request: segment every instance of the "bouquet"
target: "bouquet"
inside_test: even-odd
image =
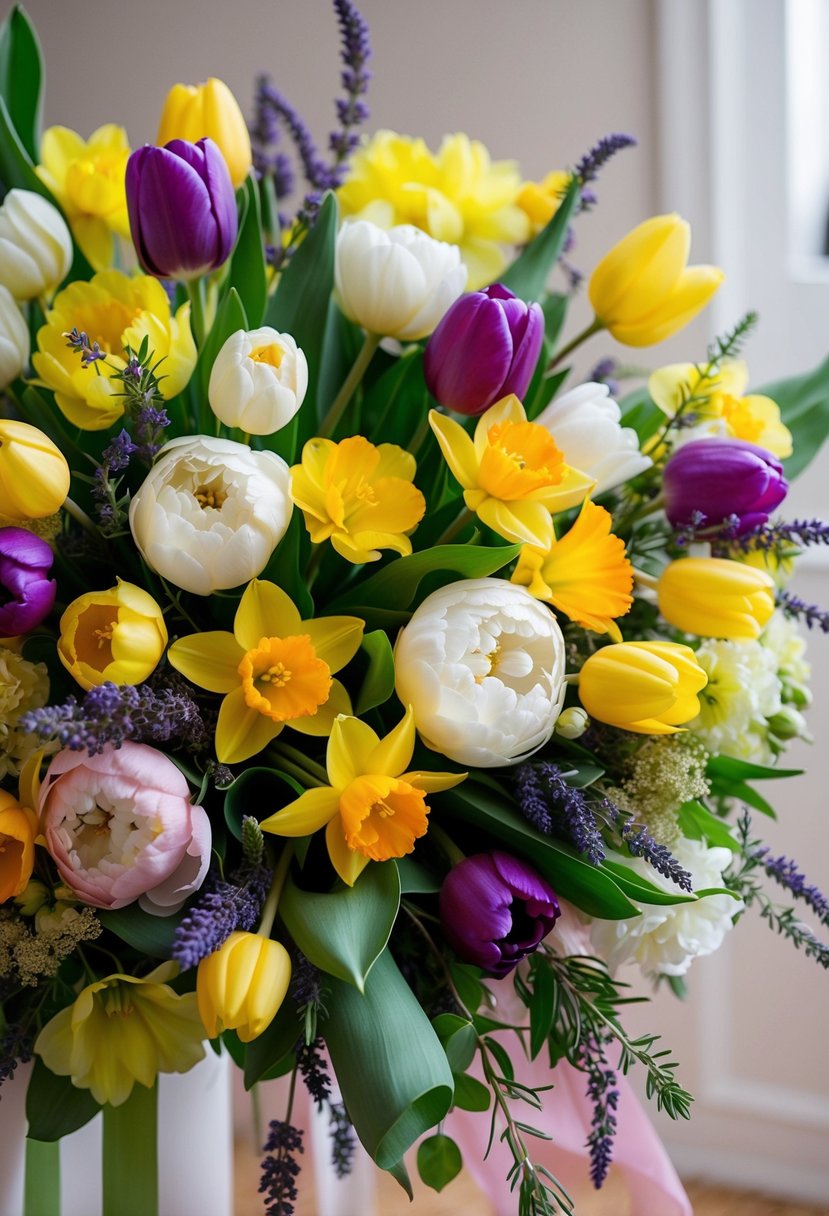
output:
[[[678,333],[716,293],[723,272],[689,262],[690,226],[672,213],[643,220],[592,269],[583,300],[571,252],[603,166],[633,140],[612,134],[575,164],[532,183],[462,133],[439,147],[385,130],[364,138],[370,35],[352,0],[334,0],[344,59],[337,129],[325,154],[269,78],[259,79],[251,128],[221,80],[170,90],[155,143],[131,151],[124,130],[104,124],[90,136],[36,126],[43,72],[35,32],[16,6],[0,33],[0,732],[0,1082],[29,1059],[28,1138],[40,1154],[103,1109],[106,1145],[121,1170],[104,1170],[104,1211],[153,1213],[156,1077],[190,1070],[211,1047],[229,1052],[250,1086],[290,1073],[289,1107],[270,1129],[262,1187],[270,1216],[294,1211],[301,1134],[291,1120],[298,1085],[331,1115],[336,1172],[348,1173],[355,1139],[412,1194],[405,1154],[414,1143],[421,1181],[439,1190],[462,1168],[449,1111],[463,1112],[478,1157],[501,1143],[519,1214],[572,1211],[539,1138],[569,1116],[559,1076],[575,1077],[595,1112],[584,1136],[585,1171],[601,1187],[619,1134],[619,1073],[643,1069],[648,1095],[673,1118],[688,1117],[691,1100],[660,1037],[626,1032],[624,962],[682,995],[693,958],[715,951],[742,916],[757,912],[824,968],[829,949],[796,909],[826,927],[829,905],[794,863],[762,844],[761,817],[774,812],[755,784],[793,775],[778,762],[791,738],[807,738],[808,668],[798,619],[827,632],[829,617],[787,589],[798,551],[829,537],[820,520],[783,520],[776,512],[829,429],[829,370],[753,390],[739,351],[757,319],[750,314],[692,359],[637,376],[606,356],[577,384],[572,353],[604,334],[639,351]],[[560,338],[571,307],[585,327],[568,343]],[[297,193],[291,146],[308,184]]]

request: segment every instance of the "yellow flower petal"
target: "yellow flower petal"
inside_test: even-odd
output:
[[[526,423],[526,413],[523,405],[515,394],[509,394],[493,404],[479,419],[476,425],[473,440],[476,458],[480,461],[488,445],[489,439],[489,431],[491,427],[509,422],[516,424]]]
[[[344,616],[322,617],[301,622],[298,631],[309,636],[319,658],[324,661],[332,672],[340,671],[354,656],[361,645],[365,623],[360,618]]]
[[[540,548],[547,548],[552,531],[552,521],[550,511],[539,502],[523,501],[518,500],[506,503],[494,498],[486,498],[477,508],[477,513],[482,522],[510,542],[530,544]]]
[[[428,417],[429,422],[452,473],[461,486],[468,490],[477,486],[478,466],[474,446],[470,438],[458,423],[435,410],[431,410]]]
[[[380,742],[379,737],[372,728],[358,718],[343,716],[338,716],[333,724],[326,755],[326,763],[329,779],[335,789],[343,789],[357,776],[368,771],[367,764],[370,755]]]
[[[262,638],[294,636],[305,632],[299,613],[288,595],[279,587],[268,581],[253,579],[243,593],[234,621],[234,636],[244,651],[255,648]]]
[[[247,759],[263,750],[283,729],[283,723],[276,722],[247,705],[243,688],[239,686],[224,698],[220,710],[216,730],[216,753],[220,763],[235,764]]]
[[[264,820],[260,824],[262,830],[281,836],[294,837],[309,835],[326,825],[339,810],[339,792],[327,786],[308,790],[287,806]]]
[[[402,773],[411,760],[416,736],[413,708],[409,705],[403,718],[377,745],[367,757],[364,772],[383,775],[396,778]]]
[[[169,647],[167,655],[172,666],[194,684],[211,692],[228,693],[239,687],[238,667],[245,653],[233,634],[225,631],[210,631],[187,636],[176,641]]]
[[[294,730],[304,734],[320,737],[325,737],[330,735],[336,717],[341,714],[351,715],[352,707],[347,691],[341,683],[335,679],[332,683],[328,699],[317,711],[314,715],[290,720],[287,724]]]
[[[438,792],[452,788],[456,786],[466,779],[468,773],[429,772],[417,770],[404,773],[400,776],[401,780],[426,793]]]
[[[331,862],[341,880],[349,886],[353,886],[357,879],[369,863],[370,859],[362,854],[350,848],[346,841],[340,815],[338,814],[328,824],[326,831],[326,843]]]

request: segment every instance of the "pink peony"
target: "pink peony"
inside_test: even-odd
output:
[[[109,745],[100,755],[64,750],[53,758],[42,784],[38,804],[43,834],[63,881],[91,906],[112,909],[121,908],[139,899],[142,909],[156,915],[171,915],[202,885],[210,861],[211,827],[204,809],[191,804],[188,783],[180,771],[162,752],[145,745],[127,742],[117,749]]]

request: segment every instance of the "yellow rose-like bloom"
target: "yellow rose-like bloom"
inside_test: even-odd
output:
[[[214,1038],[228,1029],[235,1030],[242,1041],[247,1043],[258,1037],[271,1023],[286,995],[291,977],[291,961],[287,951],[281,943],[250,932],[235,931],[220,948],[199,962],[197,977],[197,996],[199,1012],[209,1038]]]
[[[76,1087],[89,1089],[97,1102],[119,1106],[127,1100],[136,1082],[152,1088],[159,1073],[185,1073],[204,1057],[203,1031],[195,993],[179,995],[165,982],[174,977],[178,968],[168,961],[142,979],[116,973],[85,987],[72,1005],[60,1011],[41,1031],[33,1048],[53,1074],[70,1077]]]
[[[134,584],[118,579],[116,586],[108,590],[86,593],[71,602],[61,617],[58,656],[80,686],[88,690],[107,681],[121,685],[134,685],[146,680],[156,667],[164,651],[168,637],[161,608],[147,592]]]
[[[406,855],[414,849],[415,840],[427,833],[429,808],[424,795],[456,786],[467,774],[408,771],[417,735],[411,706],[400,723],[382,740],[368,725],[356,718],[342,715],[335,720],[327,748],[327,772],[331,786],[308,790],[292,803],[260,823],[263,830],[283,837],[305,836],[326,826],[326,843],[331,861],[341,879],[351,887],[370,860],[381,861]]]
[[[291,468],[291,497],[303,513],[312,543],[319,544],[329,539],[337,552],[349,562],[363,563],[380,559],[382,549],[393,549],[403,556],[413,551],[408,535],[419,523],[425,511],[425,498],[412,483],[417,468],[414,456],[393,444],[374,445],[359,435],[336,442],[316,437],[304,445],[301,463]]]
[[[41,384],[53,390],[58,407],[73,425],[86,430],[108,429],[124,412],[123,386],[111,377],[126,367],[125,346],[137,352],[146,336],[155,362],[163,361],[158,371],[160,392],[165,399],[171,399],[185,387],[195,366],[197,353],[190,327],[190,304],[183,304],[173,317],[166,291],[156,279],[142,275],[131,277],[114,270],[97,274],[88,282],[75,282],[57,295],[43,327],[38,331],[38,352],[31,358]],[[97,341],[108,359],[84,368],[77,353],[67,346],[65,334],[75,327],[89,335],[90,341]]]
[[[102,270],[112,265],[114,257],[113,233],[129,239],[130,232],[125,189],[126,166],[130,151],[126,130],[112,123],[98,128],[86,142],[75,132],[63,126],[51,127],[44,132],[41,143],[41,162],[36,168],[37,174],[61,205],[77,242],[93,269]]]
[[[191,682],[210,691],[224,694],[216,730],[216,754],[221,763],[234,764],[257,754],[287,726],[313,736],[328,736],[337,714],[351,712],[349,697],[342,684],[331,677],[351,660],[361,643],[365,623],[358,618],[342,616],[303,620],[288,595],[273,583],[253,579],[243,594],[235,616],[233,633],[217,631],[187,636],[173,643],[168,652],[169,662]]]
[[[226,161],[234,187],[239,187],[245,180],[252,164],[251,146],[247,125],[234,95],[224,82],[216,78],[209,78],[207,82],[195,86],[176,84],[169,92],[165,102],[158,130],[157,145],[163,145],[174,139],[196,142],[203,137],[209,137],[217,144]]]
[[[552,605],[577,624],[599,633],[608,633],[616,641],[621,641],[621,633],[613,618],[626,614],[632,603],[633,569],[626,556],[624,541],[611,533],[612,516],[603,508],[586,500],[577,519],[565,536],[558,540],[554,538],[546,550],[527,546],[523,548],[510,581],[526,586],[532,595]]]
[[[70,487],[70,471],[65,457],[47,435],[28,423],[0,418],[0,513],[12,521],[24,521],[44,518],[54,514],[64,503]]]
[[[703,431],[751,442],[782,458],[790,456],[793,450],[791,431],[781,422],[779,406],[770,398],[757,394],[744,395],[748,382],[748,367],[743,360],[725,360],[717,370],[715,377],[702,382],[700,368],[690,363],[668,365],[654,372],[648,380],[648,390],[654,402],[670,417],[674,416],[688,396],[700,397],[690,408]]]
[[[464,489],[464,503],[491,529],[509,541],[529,544],[544,549],[550,546],[552,535],[551,513],[578,505],[596,484],[592,478],[564,463],[564,456],[545,427],[527,421],[523,406],[516,396],[509,395],[493,405],[479,418],[472,440],[460,424],[434,410],[429,413],[429,421],[452,473]]]
[[[525,212],[530,223],[532,236],[546,226],[558,209],[572,178],[569,172],[562,170],[554,170],[549,173],[539,182],[524,182],[516,200],[518,206]]]
[[[659,609],[665,620],[684,632],[701,636],[736,640],[757,639],[774,612],[774,580],[762,570],[741,562],[718,558],[690,557],[670,562],[660,576],[657,589]]]
[[[21,807],[11,794],[0,790],[0,904],[21,894],[28,884],[34,865],[34,843],[38,828],[36,815],[28,807]]]
[[[700,707],[698,694],[706,685],[707,677],[690,647],[670,642],[624,642],[605,646],[587,659],[579,675],[578,693],[584,707],[590,717],[628,731],[647,734],[671,734],[698,714]]]
[[[438,240],[458,245],[469,272],[467,287],[473,291],[496,279],[507,263],[501,244],[521,244],[530,235],[527,214],[516,204],[522,181],[513,161],[492,162],[485,146],[461,133],[445,137],[436,155],[430,151],[425,142],[382,129],[351,157],[349,175],[337,194],[342,214],[368,220],[385,229],[401,224],[412,224]]]
[[[705,265],[687,267],[691,236],[689,225],[675,213],[651,218],[633,229],[602,259],[590,278],[589,297],[597,319],[621,343],[636,347],[652,345],[664,340],[685,326],[707,304],[725,277],[719,268]]]

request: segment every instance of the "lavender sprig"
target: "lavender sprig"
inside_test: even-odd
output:
[[[319,1111],[330,1101],[331,1089],[331,1081],[325,1060],[322,1054],[323,1040],[318,1036],[310,1043],[306,1043],[304,1037],[298,1042],[296,1050],[297,1066],[310,1096]]]
[[[266,1155],[262,1162],[259,1192],[266,1195],[266,1216],[293,1216],[295,1209],[294,1204],[298,1196],[296,1179],[302,1169],[295,1156],[303,1151],[303,1132],[288,1122],[273,1120],[270,1124],[270,1133],[264,1147]]]
[[[329,147],[334,155],[334,166],[332,172],[332,184],[337,187],[343,182],[344,164],[359,142],[354,130],[368,119],[370,112],[362,97],[367,93],[371,75],[366,66],[371,56],[370,32],[367,23],[351,0],[334,0],[334,6],[340,30],[342,63],[341,84],[347,95],[335,103],[340,128],[329,136]]]
[[[602,138],[583,156],[574,169],[574,174],[582,187],[596,180],[600,169],[619,151],[627,147],[636,146],[637,140],[633,137],[623,133],[615,133]],[[583,206],[585,201],[582,195]]]
[[[97,341],[91,342],[86,332],[73,327],[72,331],[62,334],[67,340],[66,346],[80,355],[82,366],[87,367],[100,360],[105,360],[106,352],[102,351]]]
[[[766,874],[773,879],[782,887],[807,904],[818,917],[821,923],[829,927],[829,900],[816,885],[810,883],[795,861],[784,856],[774,857],[769,856],[771,850],[766,846],[751,845],[749,856],[762,866]]]
[[[314,140],[306,124],[299,113],[283,94],[274,86],[269,77],[263,76],[259,78],[257,93],[257,109],[269,109],[274,116],[283,122],[294,143],[307,181],[315,190],[327,190],[332,184],[331,170],[319,154]]]
[[[331,1150],[332,1154],[332,1162],[336,1176],[342,1179],[350,1174],[353,1168],[353,1160],[356,1149],[356,1140],[353,1126],[344,1104],[340,1103],[329,1103],[329,1116],[330,1120],[329,1131],[332,1142]]]
[[[578,1046],[574,1064],[587,1073],[587,1095],[593,1106],[592,1128],[586,1140],[590,1156],[590,1176],[595,1188],[600,1189],[606,1179],[612,1159],[614,1138],[617,1130],[616,1112],[620,1095],[617,1086],[617,1073],[609,1066],[605,1051],[606,1044],[601,1035],[595,1031],[588,1031]]]
[[[810,630],[815,626],[823,633],[829,633],[829,611],[821,608],[815,604],[809,604],[801,598],[787,591],[783,590],[777,593],[777,603],[787,617],[792,617],[803,620]]]
[[[599,865],[606,856],[603,839],[597,821],[582,792],[568,785],[560,769],[552,762],[544,761],[536,764],[525,764],[518,768],[515,779],[518,805],[525,818],[543,834],[550,835],[556,827],[570,838],[579,852],[586,855],[593,865]]]
[[[113,536],[121,530],[126,521],[128,497],[119,498],[118,493],[121,477],[112,475],[122,473],[128,468],[131,458],[136,451],[136,445],[127,431],[123,429],[103,451],[100,465],[95,470],[93,487],[91,491],[101,529],[105,536]]]
[[[203,959],[220,948],[234,931],[251,931],[257,923],[269,888],[272,871],[264,865],[249,867],[243,864],[228,881],[214,875],[203,888],[176,930],[171,956],[183,970],[194,967]]]

